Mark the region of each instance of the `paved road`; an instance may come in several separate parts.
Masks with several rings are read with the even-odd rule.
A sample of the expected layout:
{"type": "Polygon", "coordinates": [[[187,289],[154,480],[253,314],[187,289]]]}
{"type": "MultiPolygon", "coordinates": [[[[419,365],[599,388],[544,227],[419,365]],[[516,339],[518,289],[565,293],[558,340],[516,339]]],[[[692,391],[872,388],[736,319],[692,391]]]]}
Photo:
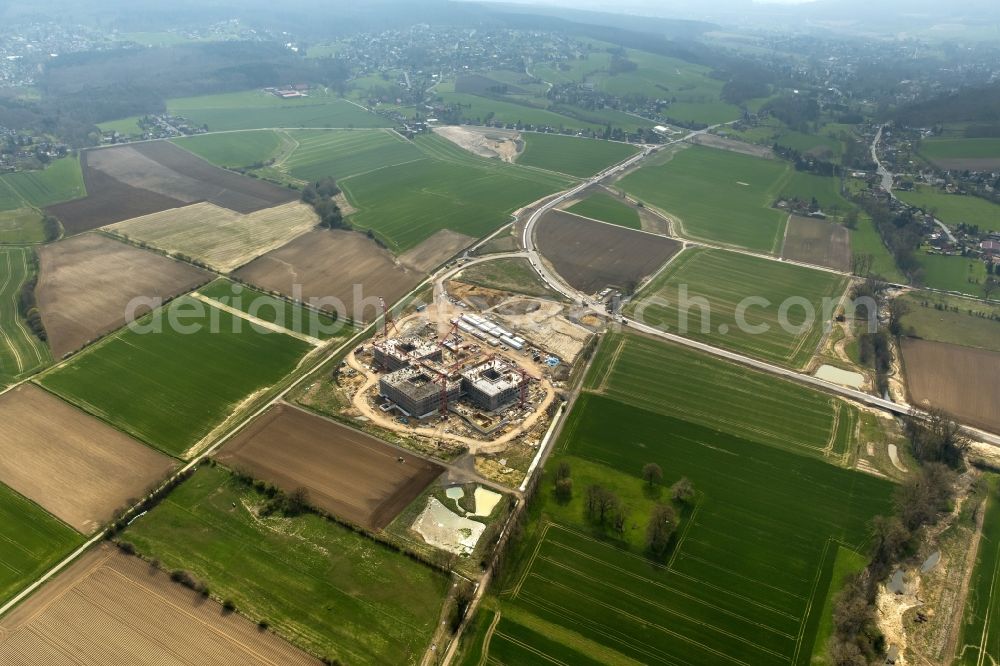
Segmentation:
{"type": "MultiPolygon", "coordinates": [[[[888,170],[878,157],[878,147],[881,141],[884,126],[879,128],[874,138],[870,148],[871,152],[871,156],[877,167],[877,172],[881,179],[881,188],[888,193],[893,200],[899,200],[893,192],[894,180],[894,174],[888,170]]],[[[942,231],[947,237],[951,243],[957,243],[957,240],[948,226],[939,219],[935,218],[932,220],[942,231]]]]}
{"type": "MultiPolygon", "coordinates": [[[[627,317],[619,317],[620,321],[630,328],[728,360],[820,389],[827,392],[899,415],[911,414],[914,410],[911,406],[891,401],[850,388],[838,385],[795,370],[789,369],[658,329],[627,317]]],[[[524,228],[521,240],[532,266],[547,283],[573,302],[587,306],[603,316],[606,312],[604,304],[568,285],[545,266],[534,244],[534,228],[538,221],[547,211],[586,188],[613,174],[619,173],[651,154],[656,149],[648,148],[639,154],[602,172],[593,178],[565,193],[546,202],[532,212],[524,228]]],[[[976,439],[1000,447],[1000,436],[974,428],[966,427],[967,432],[976,439]]],[[[701,130],[670,143],[684,141],[707,130],[701,130]]],[[[756,255],[776,262],[782,260],[768,255],[756,255]]],[[[871,149],[874,154],[879,134],[871,149]]]]}

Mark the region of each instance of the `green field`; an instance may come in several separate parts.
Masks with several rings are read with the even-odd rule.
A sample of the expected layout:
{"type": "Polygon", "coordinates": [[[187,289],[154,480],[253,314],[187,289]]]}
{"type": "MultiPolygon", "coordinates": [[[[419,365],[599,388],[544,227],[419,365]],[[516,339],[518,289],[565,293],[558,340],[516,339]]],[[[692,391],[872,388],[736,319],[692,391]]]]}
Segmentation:
{"type": "Polygon", "coordinates": [[[641,221],[637,210],[618,198],[604,192],[596,192],[566,209],[575,214],[633,229],[642,230],[641,221]]]}
{"type": "Polygon", "coordinates": [[[974,258],[968,258],[956,255],[943,255],[918,252],[917,257],[923,272],[921,282],[925,287],[968,294],[977,297],[983,297],[981,286],[987,275],[985,265],[982,261],[974,258]]]}
{"type": "Polygon", "coordinates": [[[793,452],[842,461],[852,454],[849,446],[858,418],[856,409],[840,400],[768,374],[737,365],[676,345],[669,345],[646,337],[609,334],[602,341],[599,354],[587,378],[586,389],[651,412],[687,420],[705,427],[793,452]]]}
{"type": "Polygon", "coordinates": [[[20,290],[25,281],[35,274],[34,251],[28,248],[0,247],[0,386],[13,382],[51,362],[51,355],[46,344],[31,332],[21,315],[19,308],[19,300],[20,290]]]}
{"type": "Polygon", "coordinates": [[[900,297],[909,309],[902,321],[905,329],[917,337],[924,339],[996,351],[1000,351],[1000,305],[928,292],[910,292],[900,297]]]}
{"type": "Polygon", "coordinates": [[[898,268],[893,257],[882,241],[871,218],[865,214],[861,214],[859,218],[858,227],[850,232],[851,247],[852,253],[870,254],[874,257],[872,269],[873,273],[895,283],[906,283],[906,278],[898,268]]]}
{"type": "MultiPolygon", "coordinates": [[[[137,332],[127,328],[40,379],[42,385],[96,415],[171,455],[180,456],[228,417],[234,408],[251,394],[269,387],[288,374],[311,347],[308,343],[279,333],[256,333],[248,322],[186,296],[153,313],[152,317],[162,314],[162,332],[137,332]],[[172,327],[170,317],[180,325],[172,327]],[[213,317],[219,324],[212,327],[213,317]]],[[[150,323],[148,318],[139,323],[150,323]]]]}
{"type": "Polygon", "coordinates": [[[532,73],[546,81],[554,83],[590,83],[596,90],[619,96],[640,94],[653,99],[669,99],[674,101],[662,112],[666,117],[683,122],[719,123],[738,119],[741,113],[737,106],[720,101],[723,82],[711,76],[711,68],[675,58],[630,49],[625,52],[625,57],[636,65],[635,69],[614,74],[610,73],[611,54],[606,52],[588,53],[584,58],[560,63],[544,63],[532,67],[532,73]]]}
{"type": "Polygon", "coordinates": [[[138,125],[139,115],[106,122],[98,123],[97,126],[102,132],[115,132],[127,136],[141,136],[143,132],[142,128],[138,125]]]}
{"type": "Polygon", "coordinates": [[[827,591],[820,614],[810,665],[815,666],[833,666],[833,662],[829,659],[828,648],[828,643],[834,632],[833,619],[834,604],[838,593],[845,588],[851,576],[859,574],[868,565],[868,559],[863,555],[838,544],[836,556],[832,563],[828,557],[825,563],[829,565],[824,568],[824,583],[827,587],[827,591]],[[826,575],[826,569],[829,569],[829,576],[826,575]]]}
{"type": "Polygon", "coordinates": [[[0,178],[26,205],[40,208],[86,196],[86,192],[78,157],[72,156],[55,160],[41,171],[28,171],[3,174],[0,178]]]}
{"type": "Polygon", "coordinates": [[[618,185],[636,198],[654,206],[679,219],[685,235],[692,237],[765,252],[775,252],[780,247],[787,215],[770,207],[788,176],[789,168],[785,163],[701,146],[692,146],[677,153],[665,164],[643,167],[619,181],[618,185]]]}
{"type": "Polygon", "coordinates": [[[295,131],[288,134],[297,145],[282,166],[292,177],[306,181],[314,181],[324,177],[331,177],[338,180],[389,166],[403,164],[421,159],[425,156],[413,143],[406,140],[397,133],[386,130],[365,131],[295,131]]]}
{"type": "Polygon", "coordinates": [[[310,98],[285,100],[259,90],[185,98],[170,99],[167,104],[169,113],[187,118],[196,125],[206,125],[210,131],[304,127],[321,128],[358,128],[391,126],[392,122],[369,112],[355,104],[321,91],[310,91],[310,98]]]}
{"type": "Polygon", "coordinates": [[[561,295],[549,288],[533,269],[527,259],[519,258],[499,259],[475,264],[464,269],[455,279],[468,284],[555,300],[562,300],[561,295]]]}
{"type": "Polygon", "coordinates": [[[793,367],[803,367],[816,351],[825,326],[836,313],[836,305],[846,289],[847,280],[839,275],[785,263],[720,250],[689,249],[674,259],[671,264],[636,296],[628,307],[628,315],[648,325],[765,360],[793,367]],[[744,311],[746,327],[738,321],[740,303],[749,298],[758,299],[756,303],[748,303],[744,311]],[[781,305],[789,302],[785,326],[781,325],[781,305]],[[701,308],[694,299],[704,299],[708,312],[701,308]],[[805,306],[805,301],[811,305],[812,321],[805,306]],[[684,288],[689,306],[685,313],[684,288]]]}
{"type": "Polygon", "coordinates": [[[580,177],[589,177],[637,153],[639,149],[628,144],[553,134],[524,133],[525,148],[516,161],[520,164],[546,169],[580,177]]]}
{"type": "Polygon", "coordinates": [[[967,159],[1000,158],[1000,138],[975,138],[971,139],[939,138],[930,138],[922,141],[919,150],[920,154],[929,160],[944,159],[967,159]]]}
{"type": "Polygon", "coordinates": [[[550,174],[476,157],[442,138],[432,135],[418,136],[415,143],[427,156],[424,160],[382,168],[343,180],[340,185],[353,206],[359,210],[349,218],[356,228],[373,231],[396,253],[413,247],[443,228],[481,238],[508,222],[512,211],[570,185],[570,179],[557,174],[550,174]]]}
{"type": "Polygon", "coordinates": [[[200,294],[247,313],[256,318],[282,326],[289,330],[324,340],[339,337],[347,337],[356,332],[356,328],[345,322],[339,326],[336,319],[325,312],[316,311],[277,297],[263,293],[246,285],[221,279],[197,290],[200,294]]]}
{"type": "Polygon", "coordinates": [[[199,135],[174,139],[172,142],[214,164],[224,167],[245,167],[264,162],[273,157],[283,142],[276,132],[267,130],[217,134],[199,135]]]}
{"type": "Polygon", "coordinates": [[[918,185],[912,192],[899,190],[895,192],[900,199],[927,212],[934,211],[937,218],[950,226],[955,226],[961,223],[979,226],[981,230],[1000,231],[1000,206],[984,199],[971,195],[949,194],[934,187],[918,185]]]}
{"type": "Polygon", "coordinates": [[[824,212],[829,215],[840,216],[854,206],[841,195],[839,179],[832,177],[825,177],[806,172],[793,170],[791,176],[781,189],[780,196],[790,198],[796,198],[808,202],[815,198],[824,212]]]}
{"type": "Polygon", "coordinates": [[[790,148],[802,154],[810,153],[819,155],[827,160],[838,161],[843,154],[843,144],[839,140],[827,135],[808,134],[794,131],[784,131],[777,134],[772,141],[778,145],[790,148]]]}
{"type": "MultiPolygon", "coordinates": [[[[564,506],[553,498],[551,477],[543,481],[526,533],[492,602],[500,621],[481,621],[465,646],[463,664],[483,663],[482,656],[505,663],[734,664],[810,664],[841,550],[864,551],[871,516],[890,510],[891,483],[681,419],[647,411],[606,396],[584,392],[568,418],[548,467],[567,461],[572,471],[574,500],[564,506]],[[625,534],[606,533],[588,520],[576,498],[595,478],[616,491],[624,474],[640,487],[639,472],[645,463],[657,462],[664,471],[664,486],[686,475],[698,492],[695,509],[683,518],[668,557],[659,561],[634,544],[645,528],[643,503],[623,495],[627,516],[625,534]]],[[[678,396],[667,386],[654,388],[666,403],[678,396]]],[[[609,364],[607,348],[597,358],[598,366],[609,364]]]]}
{"type": "Polygon", "coordinates": [[[38,578],[83,541],[81,535],[33,503],[0,483],[0,600],[6,600],[38,578]]]}
{"type": "Polygon", "coordinates": [[[128,528],[121,538],[133,543],[142,554],[159,559],[167,570],[184,569],[207,584],[213,597],[232,601],[239,612],[256,621],[265,620],[273,631],[316,655],[348,664],[417,663],[426,648],[437,623],[449,582],[446,576],[360,534],[315,515],[258,517],[255,512],[267,498],[237,481],[221,467],[203,467],[158,506],[128,528]]]}
{"type": "Polygon", "coordinates": [[[568,128],[598,130],[604,130],[599,124],[578,121],[542,108],[465,93],[443,92],[438,95],[445,104],[453,104],[458,106],[463,119],[482,124],[489,120],[500,123],[552,127],[559,129],[568,128]]]}
{"type": "Polygon", "coordinates": [[[985,476],[988,492],[986,512],[983,522],[982,534],[975,566],[969,586],[969,591],[956,658],[956,664],[980,666],[997,663],[1000,659],[1000,624],[996,621],[1000,610],[1000,533],[1000,498],[998,494],[998,478],[993,474],[985,476]]]}
{"type": "MultiPolygon", "coordinates": [[[[17,207],[6,209],[0,208],[0,244],[15,244],[38,243],[44,241],[46,237],[42,215],[37,209],[28,207],[17,207]]],[[[4,204],[2,193],[0,191],[0,206],[4,204]]],[[[0,190],[4,190],[7,186],[0,182],[0,190]]],[[[19,197],[16,202],[20,203],[19,197]]]]}

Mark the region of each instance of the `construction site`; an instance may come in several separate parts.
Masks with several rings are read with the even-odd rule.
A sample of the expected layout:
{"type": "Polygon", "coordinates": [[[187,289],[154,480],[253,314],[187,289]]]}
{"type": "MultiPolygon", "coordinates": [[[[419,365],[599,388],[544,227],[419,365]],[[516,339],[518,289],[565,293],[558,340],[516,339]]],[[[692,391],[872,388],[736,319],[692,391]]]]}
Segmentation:
{"type": "Polygon", "coordinates": [[[436,309],[414,313],[400,320],[384,322],[373,341],[355,349],[347,358],[343,386],[353,386],[352,406],[360,414],[382,427],[413,435],[420,435],[464,445],[472,452],[492,450],[515,439],[547,421],[546,408],[553,403],[556,394],[548,376],[547,355],[518,334],[485,316],[452,311],[440,313],[440,320],[435,319],[436,309]]]}

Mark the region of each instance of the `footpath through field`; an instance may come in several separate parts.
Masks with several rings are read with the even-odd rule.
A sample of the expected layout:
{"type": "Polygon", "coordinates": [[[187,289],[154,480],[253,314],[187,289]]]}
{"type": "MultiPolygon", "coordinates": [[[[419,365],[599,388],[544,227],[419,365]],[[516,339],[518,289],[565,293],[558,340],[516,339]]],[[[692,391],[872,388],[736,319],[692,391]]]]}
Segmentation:
{"type": "Polygon", "coordinates": [[[224,311],[268,331],[285,334],[308,343],[315,347],[322,346],[326,341],[284,327],[278,324],[261,319],[241,310],[234,308],[219,301],[206,296],[195,290],[189,295],[206,304],[224,311]]]}

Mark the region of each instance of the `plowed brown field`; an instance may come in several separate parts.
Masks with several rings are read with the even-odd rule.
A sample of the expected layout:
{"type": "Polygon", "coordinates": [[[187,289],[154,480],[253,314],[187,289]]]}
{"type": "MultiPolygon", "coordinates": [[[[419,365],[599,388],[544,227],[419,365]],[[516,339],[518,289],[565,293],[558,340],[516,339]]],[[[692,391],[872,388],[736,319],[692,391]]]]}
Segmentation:
{"type": "Polygon", "coordinates": [[[384,527],[443,471],[440,466],[397,449],[379,440],[321,417],[287,405],[278,405],[260,417],[223,449],[218,456],[219,461],[234,468],[247,471],[255,477],[274,483],[285,491],[306,487],[313,505],[356,524],[375,529],[384,527]]]}
{"type": "Polygon", "coordinates": [[[922,407],[932,406],[946,410],[963,422],[995,432],[1000,432],[1000,415],[997,398],[1000,393],[1000,353],[991,351],[924,340],[907,338],[902,341],[902,352],[908,391],[913,404],[922,407]]]}
{"type": "Polygon", "coordinates": [[[56,359],[125,324],[125,308],[133,298],[142,297],[166,299],[188,291],[208,281],[212,277],[210,273],[193,267],[97,234],[87,234],[44,246],[39,249],[40,271],[36,294],[53,355],[56,359]]]}
{"type": "Polygon", "coordinates": [[[26,384],[0,395],[0,481],[41,506],[82,533],[89,534],[112,518],[115,511],[131,500],[138,499],[175,466],[171,460],[134,440],[130,437],[34,385],[26,384]]]}
{"type": "Polygon", "coordinates": [[[623,289],[633,288],[644,278],[654,273],[681,248],[681,244],[672,239],[595,221],[565,212],[554,210],[549,212],[540,220],[536,231],[538,248],[562,278],[572,286],[585,293],[593,293],[609,285],[623,289]]]}
{"type": "MultiPolygon", "coordinates": [[[[382,296],[387,304],[393,303],[406,294],[424,278],[423,272],[408,268],[397,262],[394,256],[361,233],[341,230],[316,230],[302,235],[284,246],[258,258],[236,271],[234,275],[240,279],[260,287],[309,302],[310,298],[331,299],[342,306],[346,317],[359,321],[370,321],[379,314],[378,298],[382,296]]],[[[315,305],[331,311],[338,309],[325,300],[315,305]]]]}
{"type": "Polygon", "coordinates": [[[150,666],[168,664],[180,666],[318,666],[319,662],[238,614],[223,612],[221,605],[171,581],[169,577],[138,558],[122,554],[112,547],[104,544],[86,554],[0,622],[0,666],[150,666]]]}

